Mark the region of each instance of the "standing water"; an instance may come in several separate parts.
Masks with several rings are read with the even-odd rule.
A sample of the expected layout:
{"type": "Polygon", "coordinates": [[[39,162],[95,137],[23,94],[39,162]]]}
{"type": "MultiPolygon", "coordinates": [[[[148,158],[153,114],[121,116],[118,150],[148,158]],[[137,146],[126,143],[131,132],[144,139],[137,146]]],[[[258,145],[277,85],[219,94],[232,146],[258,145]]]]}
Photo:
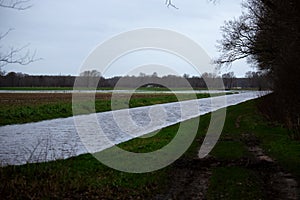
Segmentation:
{"type": "Polygon", "coordinates": [[[64,159],[86,153],[91,153],[100,151],[110,147],[115,144],[127,141],[133,138],[141,136],[156,130],[205,114],[219,109],[225,107],[243,102],[260,97],[268,93],[266,92],[258,92],[250,91],[226,96],[226,98],[222,97],[214,97],[188,101],[163,104],[136,108],[119,110],[79,116],[59,119],[49,120],[33,123],[14,125],[0,126],[0,165],[19,165],[27,163],[44,162],[59,159],[64,159]],[[111,142],[108,143],[101,139],[95,140],[98,131],[92,131],[87,122],[84,126],[89,130],[85,136],[85,141],[90,141],[89,148],[89,152],[84,146],[76,130],[74,118],[78,121],[84,121],[93,115],[96,118],[99,124],[111,142]],[[195,103],[200,106],[198,110],[192,109],[185,111],[183,116],[181,110],[182,103],[186,109],[192,108],[195,103]],[[225,99],[226,103],[216,103],[212,104],[212,99],[216,100],[221,98],[225,99]],[[164,109],[164,115],[150,116],[156,113],[156,110],[164,109]],[[115,121],[116,115],[119,120],[124,121],[122,126],[115,121]],[[128,119],[128,112],[130,115],[130,120],[135,123],[127,123],[128,119]]]}

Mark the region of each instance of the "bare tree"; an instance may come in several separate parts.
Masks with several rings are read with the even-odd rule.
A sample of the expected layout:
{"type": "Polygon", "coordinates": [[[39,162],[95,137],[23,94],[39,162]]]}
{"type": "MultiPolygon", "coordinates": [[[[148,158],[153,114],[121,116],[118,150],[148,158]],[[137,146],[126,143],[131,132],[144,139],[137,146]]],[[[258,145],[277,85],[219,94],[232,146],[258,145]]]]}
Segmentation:
{"type": "MultiPolygon", "coordinates": [[[[245,11],[240,18],[229,21],[223,27],[223,38],[219,43],[220,45],[221,57],[215,62],[221,65],[225,64],[229,64],[234,61],[243,58],[248,58],[260,70],[272,80],[273,93],[274,97],[269,99],[264,108],[268,115],[278,121],[283,121],[291,130],[295,130],[300,139],[300,96],[298,91],[300,91],[300,72],[299,74],[300,59],[299,55],[300,49],[300,29],[299,25],[300,19],[300,4],[299,0],[246,0],[244,4],[245,11]]],[[[260,88],[262,83],[258,83],[260,88]]]]}
{"type": "MultiPolygon", "coordinates": [[[[35,52],[31,54],[29,50],[26,51],[28,45],[26,45],[18,48],[12,47],[6,52],[1,51],[0,54],[0,68],[1,74],[3,74],[2,67],[3,67],[8,64],[16,64],[25,65],[40,59],[35,59],[35,52]]],[[[30,0],[0,0],[0,8],[6,9],[4,8],[6,8],[18,10],[25,10],[33,6],[29,4],[30,0]]],[[[0,43],[10,32],[14,29],[9,29],[8,31],[2,34],[0,34],[0,43]]]]}
{"type": "Polygon", "coordinates": [[[187,79],[191,76],[189,74],[184,73],[183,78],[187,79]]]}
{"type": "Polygon", "coordinates": [[[89,77],[101,77],[102,76],[101,72],[100,72],[96,70],[89,70],[91,71],[88,70],[80,73],[80,76],[89,77]]]}
{"type": "Polygon", "coordinates": [[[235,19],[225,22],[225,25],[221,29],[223,33],[223,39],[219,41],[218,49],[222,53],[220,57],[215,62],[220,65],[229,65],[233,62],[237,60],[243,59],[255,54],[253,47],[255,34],[257,33],[257,27],[253,23],[253,18],[249,14],[245,14],[237,19],[235,19]]]}
{"type": "MultiPolygon", "coordinates": [[[[35,60],[35,51],[32,55],[28,49],[24,54],[24,50],[30,45],[25,45],[25,46],[18,48],[12,47],[6,52],[0,52],[0,69],[6,65],[9,64],[15,64],[26,65],[37,60],[36,58],[35,60]]],[[[9,29],[7,32],[1,35],[0,36],[0,41],[2,41],[9,33],[13,29],[9,29]]]]}
{"type": "Polygon", "coordinates": [[[155,78],[158,77],[158,73],[157,72],[153,72],[152,76],[150,76],[155,78]]]}
{"type": "Polygon", "coordinates": [[[139,77],[146,77],[146,74],[142,72],[140,72],[139,75],[139,77]]]}
{"type": "Polygon", "coordinates": [[[222,77],[224,84],[225,88],[228,89],[233,89],[231,88],[235,85],[236,75],[235,77],[234,72],[230,72],[223,74],[222,77]]]}

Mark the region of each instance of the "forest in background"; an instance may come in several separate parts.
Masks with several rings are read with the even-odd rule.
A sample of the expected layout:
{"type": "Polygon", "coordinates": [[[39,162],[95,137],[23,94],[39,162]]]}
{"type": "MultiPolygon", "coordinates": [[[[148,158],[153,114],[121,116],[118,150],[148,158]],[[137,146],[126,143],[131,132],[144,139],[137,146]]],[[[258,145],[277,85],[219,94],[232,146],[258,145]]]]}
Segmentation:
{"type": "MultiPolygon", "coordinates": [[[[247,72],[244,78],[236,78],[233,72],[226,73],[220,76],[210,73],[205,73],[200,77],[195,76],[191,77],[186,74],[182,76],[169,75],[167,76],[159,77],[155,71],[152,75],[147,75],[142,73],[138,76],[126,76],[122,77],[118,76],[110,78],[106,78],[96,71],[86,71],[77,76],[50,76],[40,75],[40,76],[11,72],[4,76],[0,76],[0,87],[73,87],[76,79],[77,86],[91,88],[97,85],[100,88],[112,88],[116,86],[118,82],[122,79],[122,83],[121,87],[130,88],[135,88],[143,86],[146,87],[161,87],[163,86],[171,88],[182,88],[186,87],[187,80],[192,88],[207,88],[207,83],[214,87],[214,83],[218,83],[218,80],[222,79],[225,89],[244,89],[248,88],[259,89],[271,89],[272,85],[267,76],[258,72],[247,72]]],[[[215,87],[218,88],[217,84],[215,87]]]]}

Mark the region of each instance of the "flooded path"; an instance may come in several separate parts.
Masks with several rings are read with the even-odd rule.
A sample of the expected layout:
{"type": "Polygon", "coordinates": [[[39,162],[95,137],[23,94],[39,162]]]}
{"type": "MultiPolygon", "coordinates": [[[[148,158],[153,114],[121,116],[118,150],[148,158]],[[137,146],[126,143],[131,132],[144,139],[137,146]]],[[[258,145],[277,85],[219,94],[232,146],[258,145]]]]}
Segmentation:
{"type": "Polygon", "coordinates": [[[76,129],[79,125],[81,129],[86,128],[87,132],[85,140],[90,140],[91,144],[89,148],[89,152],[97,152],[110,147],[112,143],[116,144],[127,141],[135,137],[138,137],[159,129],[211,112],[227,106],[238,104],[267,94],[267,92],[258,92],[250,91],[237,94],[188,101],[171,103],[128,109],[79,116],[66,118],[57,119],[25,124],[0,126],[0,165],[19,165],[29,163],[41,162],[67,158],[81,154],[88,153],[79,136],[76,129]],[[86,123],[90,116],[96,118],[103,131],[107,134],[111,142],[109,144],[97,136],[97,128],[93,128],[95,124],[90,124],[86,123]],[[114,120],[117,118],[122,121],[121,125],[114,120]],[[128,113],[130,116],[130,120],[134,125],[128,123],[128,113]],[[74,121],[85,122],[82,126],[74,121]],[[198,110],[193,109],[196,103],[198,106],[198,110]],[[164,114],[160,114],[162,110],[164,114]],[[184,107],[184,112],[181,111],[184,107]]]}

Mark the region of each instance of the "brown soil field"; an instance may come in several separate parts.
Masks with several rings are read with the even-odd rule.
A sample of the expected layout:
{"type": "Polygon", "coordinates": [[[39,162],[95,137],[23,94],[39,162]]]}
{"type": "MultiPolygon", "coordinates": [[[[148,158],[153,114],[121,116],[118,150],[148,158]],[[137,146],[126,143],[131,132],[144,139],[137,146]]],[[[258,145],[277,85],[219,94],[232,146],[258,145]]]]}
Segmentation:
{"type": "MultiPolygon", "coordinates": [[[[72,94],[68,93],[1,93],[0,96],[0,104],[5,105],[22,105],[43,104],[47,103],[64,102],[71,102],[72,100],[72,94]]],[[[171,96],[174,94],[133,94],[130,98],[147,98],[156,97],[171,96]]],[[[98,100],[110,100],[112,96],[112,93],[96,93],[95,95],[95,99],[98,100]]],[[[130,97],[130,96],[131,95],[123,93],[125,94],[119,93],[121,94],[114,94],[114,98],[126,98],[130,97]]],[[[92,96],[95,94],[89,94],[83,93],[78,95],[79,99],[80,98],[82,94],[82,98],[87,98],[85,97],[92,95],[92,96]]]]}

